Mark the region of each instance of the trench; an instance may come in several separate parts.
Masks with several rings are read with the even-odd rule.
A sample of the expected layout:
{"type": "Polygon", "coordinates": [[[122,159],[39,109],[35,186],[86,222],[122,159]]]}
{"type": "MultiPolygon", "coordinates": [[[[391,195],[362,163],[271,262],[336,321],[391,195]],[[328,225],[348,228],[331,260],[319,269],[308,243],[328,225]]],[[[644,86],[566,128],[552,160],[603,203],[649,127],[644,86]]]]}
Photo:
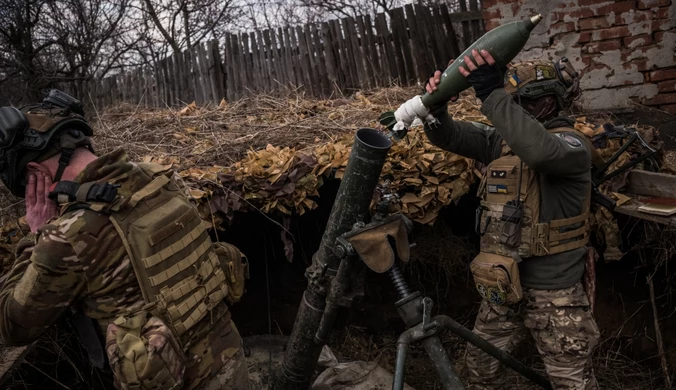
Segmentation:
{"type": "MultiPolygon", "coordinates": [[[[248,256],[251,269],[246,293],[241,301],[231,307],[233,318],[242,336],[290,334],[306,283],[304,273],[317,249],[340,182],[328,179],[321,188],[317,210],[291,218],[286,228],[293,236],[293,261],[288,261],[281,235],[282,218],[272,223],[269,218],[255,211],[236,214],[231,225],[218,234],[218,238],[234,244],[248,256]]],[[[635,254],[629,253],[622,261],[597,264],[597,319],[603,339],[594,359],[601,388],[661,388],[661,372],[654,339],[652,311],[645,279],[650,271],[635,254]]],[[[435,226],[415,226],[414,240],[419,246],[413,250],[411,262],[401,267],[411,289],[420,291],[434,300],[433,314],[447,314],[471,330],[480,299],[472,286],[469,263],[478,246],[478,237],[473,231],[474,210],[478,201],[471,196],[465,196],[458,203],[442,210],[435,226]]],[[[397,338],[405,329],[395,309],[396,293],[387,275],[368,273],[364,299],[349,310],[342,310],[331,334],[329,345],[341,361],[378,360],[382,367],[392,372],[397,338]]],[[[25,361],[4,385],[5,389],[112,389],[110,374],[91,367],[83,356],[83,351],[64,322],[58,328],[51,330],[26,357],[25,361]]],[[[671,294],[672,276],[662,271],[654,277],[661,317],[663,336],[671,368],[676,366],[676,321],[671,294]]],[[[406,370],[406,382],[418,389],[441,389],[437,375],[422,349],[415,347],[410,350],[406,370]]],[[[454,335],[443,333],[442,341],[461,376],[466,375],[463,359],[465,344],[454,335]]],[[[543,366],[532,343],[527,341],[514,354],[540,370],[543,366]]],[[[634,220],[620,218],[620,226],[630,246],[641,226],[634,220]]],[[[515,388],[531,388],[527,381],[510,373],[507,380],[515,388]]]]}

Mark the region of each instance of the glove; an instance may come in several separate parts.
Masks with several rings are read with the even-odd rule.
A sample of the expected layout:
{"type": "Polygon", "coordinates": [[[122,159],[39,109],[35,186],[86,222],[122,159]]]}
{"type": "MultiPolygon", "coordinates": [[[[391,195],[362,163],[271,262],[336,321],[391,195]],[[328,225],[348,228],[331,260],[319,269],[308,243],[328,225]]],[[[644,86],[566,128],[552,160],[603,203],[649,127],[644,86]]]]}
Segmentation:
{"type": "Polygon", "coordinates": [[[428,108],[423,105],[420,94],[410,99],[399,107],[394,114],[397,122],[392,130],[399,131],[409,128],[413,121],[418,118],[424,118],[429,121],[430,120],[434,121],[434,117],[431,116],[428,108]]]}
{"type": "Polygon", "coordinates": [[[507,71],[506,66],[500,67],[484,64],[473,71],[466,77],[468,82],[471,84],[475,91],[477,97],[483,102],[484,102],[493,91],[504,87],[504,76],[507,71]]]}

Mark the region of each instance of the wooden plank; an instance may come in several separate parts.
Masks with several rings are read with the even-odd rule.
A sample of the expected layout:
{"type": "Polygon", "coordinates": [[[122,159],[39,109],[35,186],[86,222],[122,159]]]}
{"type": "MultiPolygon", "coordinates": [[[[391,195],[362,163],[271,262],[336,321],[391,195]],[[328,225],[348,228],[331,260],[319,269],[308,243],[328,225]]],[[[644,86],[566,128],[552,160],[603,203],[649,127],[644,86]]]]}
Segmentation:
{"type": "Polygon", "coordinates": [[[438,50],[435,50],[432,44],[433,38],[430,33],[434,27],[427,24],[425,13],[426,7],[424,7],[419,4],[414,4],[415,14],[415,20],[417,27],[420,40],[420,44],[425,60],[425,69],[420,70],[418,76],[423,81],[437,66],[437,58],[441,58],[439,56],[438,50]]]}
{"type": "Polygon", "coordinates": [[[127,91],[128,85],[127,81],[128,77],[128,71],[127,73],[126,71],[122,73],[122,82],[121,89],[122,97],[122,101],[126,103],[127,102],[128,90],[127,91]]]}
{"type": "Polygon", "coordinates": [[[285,87],[293,84],[292,71],[291,66],[289,66],[289,62],[287,54],[287,48],[284,41],[284,35],[283,28],[278,27],[276,32],[277,40],[279,46],[278,53],[279,51],[280,64],[282,71],[284,83],[285,87]]]}
{"type": "MultiPolygon", "coordinates": [[[[210,86],[208,78],[208,66],[206,56],[206,50],[204,49],[204,45],[200,43],[194,46],[197,53],[200,73],[200,84],[201,88],[202,104],[205,105],[211,101],[210,86]]],[[[234,63],[237,65],[237,62],[234,63]]]]}
{"type": "Polygon", "coordinates": [[[375,37],[373,31],[373,27],[370,15],[365,15],[363,19],[364,21],[364,29],[366,33],[366,49],[367,57],[369,64],[369,72],[371,72],[374,87],[383,85],[382,81],[382,71],[380,65],[380,60],[375,37]]]}
{"type": "Polygon", "coordinates": [[[234,62],[235,60],[232,47],[233,43],[232,36],[234,34],[227,33],[225,37],[225,49],[224,58],[225,62],[226,82],[226,98],[229,102],[235,100],[236,90],[235,92],[234,67],[234,62]]]}
{"type": "MultiPolygon", "coordinates": [[[[136,83],[135,81],[136,96],[137,96],[136,100],[137,104],[144,106],[145,102],[144,103],[143,85],[143,79],[141,71],[137,68],[135,72],[135,77],[136,83]]],[[[163,67],[165,82],[166,84],[166,61],[163,62],[163,67]]]]}
{"type": "MultiPolygon", "coordinates": [[[[164,62],[165,64],[167,74],[166,75],[167,88],[168,98],[167,102],[170,107],[174,106],[175,95],[175,91],[173,88],[173,69],[171,56],[166,57],[164,62]]],[[[145,83],[143,83],[144,95],[144,101],[145,99],[145,83]]],[[[143,74],[141,75],[142,79],[143,79],[143,74]]]]}
{"type": "Polygon", "coordinates": [[[380,52],[382,60],[381,67],[383,70],[387,69],[387,79],[388,84],[391,79],[400,79],[397,64],[394,53],[394,49],[392,45],[392,34],[386,22],[385,14],[381,13],[376,15],[375,21],[376,31],[376,37],[381,48],[380,52]]]}
{"type": "Polygon", "coordinates": [[[305,75],[302,69],[302,65],[303,61],[300,54],[300,50],[296,35],[296,30],[291,27],[286,27],[289,33],[289,37],[292,51],[292,61],[294,69],[295,77],[295,87],[298,88],[304,85],[304,79],[305,75]]]}
{"type": "MultiPolygon", "coordinates": [[[[474,19],[470,22],[471,24],[472,38],[472,42],[478,40],[482,34],[482,19],[474,19]]],[[[469,0],[470,11],[477,12],[479,11],[478,3],[477,0],[469,0]]]]}
{"type": "MultiPolygon", "coordinates": [[[[178,64],[176,60],[178,53],[174,53],[170,58],[170,65],[171,69],[170,78],[170,82],[172,93],[172,105],[177,106],[181,104],[182,100],[181,92],[179,83],[180,77],[179,75],[178,64]]],[[[146,82],[146,88],[148,91],[148,85],[146,82]]],[[[148,95],[148,92],[145,93],[148,95]]]]}
{"type": "MultiPolygon", "coordinates": [[[[404,83],[413,81],[416,77],[416,64],[420,61],[424,61],[419,46],[412,51],[410,46],[412,40],[417,40],[417,31],[411,31],[411,27],[415,28],[414,16],[408,22],[402,7],[391,11],[393,23],[392,28],[393,36],[395,39],[395,55],[403,67],[403,71],[399,70],[401,74],[405,75],[401,82],[404,83]],[[407,29],[407,21],[409,29],[407,29]]],[[[410,4],[406,11],[407,14],[410,9],[412,11],[410,4]]]]}
{"type": "Polygon", "coordinates": [[[276,68],[274,60],[274,54],[272,50],[272,46],[270,36],[270,30],[269,29],[262,31],[266,56],[269,72],[269,88],[274,89],[276,88],[276,83],[279,78],[278,71],[276,68]]]}
{"type": "Polygon", "coordinates": [[[306,53],[308,57],[310,66],[309,68],[310,80],[309,79],[313,96],[320,96],[322,88],[321,87],[321,81],[319,75],[319,69],[311,33],[309,24],[305,24],[303,30],[303,40],[306,46],[306,53]]]}
{"type": "Polygon", "coordinates": [[[179,63],[180,77],[181,99],[184,104],[190,104],[194,100],[193,96],[193,92],[190,84],[190,72],[189,63],[186,56],[186,50],[184,50],[179,53],[178,58],[179,63]]]}
{"type": "Polygon", "coordinates": [[[186,50],[182,50],[178,55],[180,74],[180,86],[182,93],[181,97],[184,104],[188,104],[192,102],[193,98],[193,93],[191,89],[189,80],[190,72],[189,65],[186,61],[186,50]]]}
{"type": "Polygon", "coordinates": [[[256,32],[256,38],[258,45],[259,54],[261,59],[261,63],[264,70],[262,76],[264,80],[264,91],[269,91],[273,83],[272,80],[273,75],[272,64],[271,60],[269,58],[269,53],[268,53],[262,31],[258,30],[256,32]]]}
{"type": "Polygon", "coordinates": [[[214,53],[214,42],[215,41],[211,40],[206,43],[206,52],[208,58],[209,76],[209,81],[211,88],[211,99],[214,104],[217,105],[220,103],[221,94],[218,83],[218,75],[217,75],[219,66],[218,61],[217,53],[218,52],[214,53]]]}
{"type": "Polygon", "coordinates": [[[255,92],[261,89],[260,75],[262,74],[261,67],[255,34],[254,32],[249,32],[247,39],[247,45],[249,45],[251,68],[251,72],[253,77],[250,81],[250,89],[255,92]]]}
{"type": "Polygon", "coordinates": [[[286,63],[289,71],[290,77],[290,82],[295,88],[300,84],[299,79],[300,73],[298,67],[297,56],[294,43],[293,44],[291,40],[292,32],[288,26],[283,29],[283,33],[285,53],[286,63]]]}
{"type": "Polygon", "coordinates": [[[626,193],[631,194],[662,198],[676,198],[676,176],[668,174],[652,172],[640,170],[632,170],[629,174],[627,181],[626,193]]]}
{"type": "MultiPolygon", "coordinates": [[[[166,102],[166,88],[165,77],[163,69],[163,60],[159,60],[157,63],[157,70],[159,79],[160,92],[159,97],[159,106],[161,107],[165,106],[166,102]]],[[[134,72],[133,79],[134,87],[133,85],[134,91],[134,100],[137,105],[138,103],[138,98],[139,98],[137,86],[138,86],[139,82],[136,72],[134,72]]]]}
{"type": "Polygon", "coordinates": [[[301,26],[296,26],[296,33],[299,49],[299,56],[303,73],[303,85],[305,90],[313,94],[312,90],[311,77],[310,73],[311,69],[310,61],[308,55],[306,42],[304,32],[301,26]]]}
{"type": "Polygon", "coordinates": [[[430,51],[427,44],[427,38],[425,34],[425,23],[420,10],[420,6],[416,4],[415,11],[412,4],[406,4],[406,20],[410,34],[411,52],[415,59],[416,71],[415,75],[417,80],[422,80],[430,73],[430,69],[434,68],[434,61],[430,60],[430,51]]]}
{"type": "MultiPolygon", "coordinates": [[[[177,54],[173,53],[169,58],[170,71],[169,76],[170,87],[172,92],[172,106],[178,106],[182,104],[183,98],[182,93],[180,89],[178,64],[176,60],[177,54]]],[[[151,86],[150,81],[147,77],[147,73],[144,69],[144,75],[146,95],[148,99],[148,104],[152,106],[152,99],[150,95],[151,86]]]]}
{"type": "MultiPolygon", "coordinates": [[[[166,57],[163,61],[163,68],[166,86],[166,104],[171,107],[173,104],[173,95],[174,93],[172,89],[171,80],[171,57],[166,57]]],[[[143,101],[145,96],[144,89],[143,76],[141,71],[139,75],[141,80],[140,86],[141,88],[141,98],[143,101]]]]}
{"type": "MultiPolygon", "coordinates": [[[[463,38],[464,46],[463,50],[470,46],[472,42],[471,38],[470,25],[469,21],[465,19],[462,23],[463,38]]],[[[460,0],[459,3],[462,12],[466,12],[467,11],[467,7],[466,0],[460,0]]]]}
{"type": "Polygon", "coordinates": [[[350,78],[345,88],[354,89],[359,89],[359,73],[355,61],[353,61],[354,55],[352,48],[351,36],[349,31],[347,18],[340,19],[340,26],[339,30],[342,37],[341,46],[341,57],[346,65],[349,69],[350,78]]]}
{"type": "Polygon", "coordinates": [[[372,57],[372,52],[367,34],[363,15],[359,16],[355,18],[356,20],[357,32],[359,36],[360,47],[361,51],[361,59],[363,65],[367,89],[373,88],[376,84],[375,79],[376,73],[373,71],[371,55],[372,57]]]}
{"type": "Polygon", "coordinates": [[[186,75],[186,83],[188,84],[190,92],[190,99],[187,101],[190,102],[196,101],[196,85],[194,75],[193,63],[192,54],[189,50],[184,50],[183,55],[184,61],[187,74],[186,75]]]}
{"type": "Polygon", "coordinates": [[[242,33],[240,36],[241,54],[243,67],[242,71],[245,81],[243,84],[243,89],[246,94],[255,91],[256,87],[255,86],[256,74],[253,56],[252,52],[250,48],[249,37],[249,33],[242,33]]]}
{"type": "Polygon", "coordinates": [[[232,39],[233,61],[233,70],[235,98],[236,99],[243,97],[244,93],[244,85],[245,81],[243,75],[243,66],[242,59],[241,46],[238,34],[232,34],[231,39],[232,39]]]}
{"type": "MultiPolygon", "coordinates": [[[[450,20],[453,22],[467,22],[475,20],[483,20],[483,15],[481,11],[463,11],[459,12],[450,12],[450,20]]],[[[459,1],[462,10],[463,6],[463,0],[459,1]]],[[[465,4],[464,9],[467,8],[465,4]]]]}
{"type": "MultiPolygon", "coordinates": [[[[441,35],[439,33],[439,29],[443,29],[443,25],[439,24],[436,24],[431,11],[430,8],[424,6],[416,5],[416,10],[419,9],[426,28],[422,29],[426,32],[427,46],[431,52],[434,62],[434,68],[441,67],[448,62],[448,57],[446,53],[446,46],[441,35]]],[[[428,72],[432,72],[431,68],[428,72]]]]}
{"type": "MultiPolygon", "coordinates": [[[[270,29],[271,48],[273,55],[277,77],[277,82],[282,85],[286,85],[287,81],[286,79],[286,75],[284,71],[283,59],[282,59],[279,47],[277,40],[277,34],[275,29],[270,29]]],[[[278,89],[279,85],[275,88],[278,89]]]]}
{"type": "Polygon", "coordinates": [[[671,216],[669,217],[656,215],[639,211],[638,207],[642,206],[644,203],[634,200],[615,208],[614,212],[617,213],[644,220],[658,223],[671,226],[676,226],[676,216],[671,216]]]}
{"type": "Polygon", "coordinates": [[[354,65],[358,79],[357,88],[362,89],[367,88],[367,75],[365,70],[359,41],[356,30],[355,21],[353,18],[344,18],[345,23],[344,26],[346,33],[349,38],[349,43],[351,51],[351,63],[354,65]]]}
{"type": "Polygon", "coordinates": [[[459,56],[461,52],[459,46],[458,38],[455,32],[454,26],[449,14],[446,4],[440,4],[439,9],[443,22],[446,32],[446,40],[450,53],[449,62],[451,58],[455,59],[459,56]]]}
{"type": "Polygon", "coordinates": [[[144,100],[146,106],[150,107],[154,106],[154,102],[152,93],[152,89],[153,79],[151,75],[148,67],[144,66],[143,69],[144,88],[145,88],[144,95],[145,93],[144,100]]]}
{"type": "Polygon", "coordinates": [[[345,52],[344,47],[344,40],[339,20],[334,19],[329,21],[329,24],[331,32],[332,40],[334,44],[334,55],[336,62],[336,69],[340,88],[344,93],[352,81],[351,68],[347,63],[348,57],[345,52]]]}
{"type": "Polygon", "coordinates": [[[327,66],[325,62],[326,60],[326,56],[317,25],[313,23],[314,24],[310,24],[310,32],[312,33],[313,47],[317,68],[318,80],[321,86],[322,96],[330,96],[332,87],[328,76],[327,66]]]}
{"type": "Polygon", "coordinates": [[[330,26],[327,22],[321,23],[321,38],[323,45],[326,63],[327,77],[331,92],[337,89],[339,92],[338,82],[338,78],[336,70],[337,64],[334,54],[332,37],[330,31],[330,26]]]}

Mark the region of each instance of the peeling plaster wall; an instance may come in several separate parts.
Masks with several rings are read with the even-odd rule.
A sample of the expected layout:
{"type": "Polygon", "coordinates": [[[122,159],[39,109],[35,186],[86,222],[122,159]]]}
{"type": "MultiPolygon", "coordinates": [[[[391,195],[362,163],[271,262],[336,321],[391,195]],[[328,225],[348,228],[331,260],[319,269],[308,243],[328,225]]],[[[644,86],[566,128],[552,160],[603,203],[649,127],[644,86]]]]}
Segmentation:
{"type": "Polygon", "coordinates": [[[628,106],[635,102],[651,106],[676,114],[676,0],[633,0],[629,1],[573,0],[546,1],[540,0],[483,0],[484,19],[487,31],[507,22],[524,19],[538,12],[542,14],[544,19],[536,28],[524,49],[515,60],[550,59],[564,56],[569,58],[582,75],[581,82],[583,93],[577,104],[584,110],[609,109],[628,106]]]}

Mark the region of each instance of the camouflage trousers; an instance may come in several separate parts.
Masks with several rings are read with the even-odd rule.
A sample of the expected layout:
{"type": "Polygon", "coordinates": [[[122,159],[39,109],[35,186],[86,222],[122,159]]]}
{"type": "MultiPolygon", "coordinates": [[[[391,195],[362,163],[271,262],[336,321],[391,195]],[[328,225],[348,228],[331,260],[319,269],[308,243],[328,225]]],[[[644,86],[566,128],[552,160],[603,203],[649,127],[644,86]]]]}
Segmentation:
{"type": "Polygon", "coordinates": [[[243,349],[240,349],[222,368],[219,373],[215,376],[200,389],[204,390],[250,390],[251,386],[249,378],[248,368],[243,349]]]}
{"type": "MultiPolygon", "coordinates": [[[[598,342],[600,334],[593,315],[589,307],[589,301],[582,284],[579,283],[569,288],[557,290],[546,290],[524,289],[524,299],[517,304],[510,307],[493,305],[483,300],[475,322],[474,333],[480,336],[508,353],[514,351],[519,343],[531,335],[545,364],[546,370],[554,389],[596,390],[598,387],[591,364],[591,355],[598,342]]],[[[470,375],[470,389],[499,389],[505,386],[503,372],[504,368],[501,363],[472,345],[468,344],[466,356],[466,362],[470,375]]]]}

